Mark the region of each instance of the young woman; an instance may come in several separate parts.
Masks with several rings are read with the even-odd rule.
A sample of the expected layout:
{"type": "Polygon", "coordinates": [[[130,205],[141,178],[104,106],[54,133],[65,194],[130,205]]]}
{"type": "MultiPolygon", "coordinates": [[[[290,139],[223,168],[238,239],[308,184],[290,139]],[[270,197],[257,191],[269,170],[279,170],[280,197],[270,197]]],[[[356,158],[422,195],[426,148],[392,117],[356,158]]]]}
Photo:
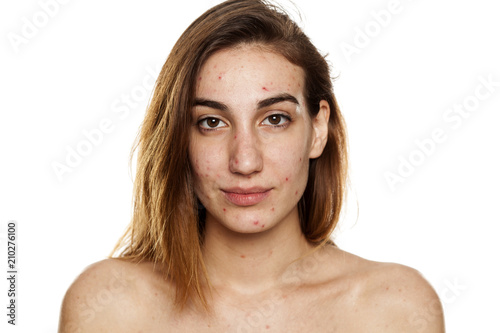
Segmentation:
{"type": "Polygon", "coordinates": [[[130,228],[117,247],[122,250],[118,257],[89,266],[68,290],[61,313],[60,332],[407,332],[444,332],[441,305],[433,289],[416,271],[401,265],[371,262],[338,249],[329,238],[338,220],[343,201],[346,182],[347,159],[344,123],[335,99],[327,63],[308,38],[283,11],[261,0],[229,0],[207,11],[186,30],[174,47],[161,72],[138,141],[138,168],[135,184],[134,214],[130,228]]]}

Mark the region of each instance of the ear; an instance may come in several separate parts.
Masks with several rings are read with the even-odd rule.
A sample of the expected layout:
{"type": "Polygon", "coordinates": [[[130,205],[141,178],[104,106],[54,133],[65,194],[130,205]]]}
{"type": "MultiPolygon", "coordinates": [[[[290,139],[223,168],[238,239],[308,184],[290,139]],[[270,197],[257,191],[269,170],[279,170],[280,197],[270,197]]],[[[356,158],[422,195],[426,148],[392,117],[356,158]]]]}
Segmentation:
{"type": "Polygon", "coordinates": [[[330,108],[328,102],[324,100],[322,100],[319,105],[319,111],[317,115],[312,120],[313,133],[313,137],[311,145],[311,150],[309,156],[310,160],[321,156],[328,139],[328,127],[330,115],[330,108]]]}

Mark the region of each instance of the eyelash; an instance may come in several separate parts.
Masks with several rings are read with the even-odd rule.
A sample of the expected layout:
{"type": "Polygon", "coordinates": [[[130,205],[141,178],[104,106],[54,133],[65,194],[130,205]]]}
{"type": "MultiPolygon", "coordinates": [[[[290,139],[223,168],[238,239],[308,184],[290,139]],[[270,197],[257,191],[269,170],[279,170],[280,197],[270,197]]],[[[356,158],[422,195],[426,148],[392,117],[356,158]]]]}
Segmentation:
{"type": "MultiPolygon", "coordinates": [[[[274,114],[272,114],[265,118],[261,123],[261,124],[265,121],[272,117],[278,116],[281,117],[280,122],[284,119],[286,123],[274,125],[273,124],[265,125],[264,126],[275,128],[284,128],[288,126],[292,120],[292,119],[289,115],[278,113],[274,114]]],[[[218,130],[219,129],[224,127],[226,126],[216,127],[202,126],[201,124],[209,120],[216,120],[220,122],[225,124],[225,122],[220,119],[216,117],[206,117],[201,119],[196,123],[201,131],[209,132],[218,130]]]]}

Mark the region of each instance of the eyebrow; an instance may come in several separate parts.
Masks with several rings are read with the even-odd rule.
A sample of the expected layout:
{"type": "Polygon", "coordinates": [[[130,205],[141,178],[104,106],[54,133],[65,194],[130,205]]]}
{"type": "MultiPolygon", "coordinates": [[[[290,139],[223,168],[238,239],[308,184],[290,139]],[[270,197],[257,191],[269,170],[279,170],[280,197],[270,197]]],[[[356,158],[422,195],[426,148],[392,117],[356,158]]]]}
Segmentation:
{"type": "MultiPolygon", "coordinates": [[[[276,96],[265,99],[258,102],[258,110],[278,103],[285,102],[290,102],[299,105],[298,99],[288,93],[284,93],[276,96]]],[[[229,110],[228,106],[222,103],[215,101],[204,99],[196,98],[195,101],[194,106],[203,106],[219,110],[225,112],[229,110]]]]}

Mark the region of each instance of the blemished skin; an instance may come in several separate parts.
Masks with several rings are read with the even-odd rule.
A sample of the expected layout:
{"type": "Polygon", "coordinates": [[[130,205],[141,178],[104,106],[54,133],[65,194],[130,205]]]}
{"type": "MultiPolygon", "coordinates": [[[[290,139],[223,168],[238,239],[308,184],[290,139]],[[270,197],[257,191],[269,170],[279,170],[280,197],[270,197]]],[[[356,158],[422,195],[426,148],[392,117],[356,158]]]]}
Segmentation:
{"type": "Polygon", "coordinates": [[[194,122],[191,129],[189,156],[195,180],[195,193],[207,210],[203,255],[213,289],[209,301],[214,313],[208,315],[191,304],[179,313],[174,305],[175,287],[163,278],[163,267],[146,262],[135,264],[121,260],[109,259],[92,265],[81,274],[67,292],[61,313],[60,332],[357,332],[416,332],[444,333],[444,323],[441,305],[435,291],[418,272],[406,266],[369,261],[343,251],[333,246],[326,246],[311,253],[313,246],[307,242],[300,229],[297,205],[307,183],[309,160],[320,156],[326,143],[327,127],[330,111],[328,103],[321,101],[317,116],[311,120],[303,97],[304,71],[281,56],[254,45],[245,45],[215,53],[209,58],[200,71],[196,88],[196,104],[192,110],[194,122]]]}

